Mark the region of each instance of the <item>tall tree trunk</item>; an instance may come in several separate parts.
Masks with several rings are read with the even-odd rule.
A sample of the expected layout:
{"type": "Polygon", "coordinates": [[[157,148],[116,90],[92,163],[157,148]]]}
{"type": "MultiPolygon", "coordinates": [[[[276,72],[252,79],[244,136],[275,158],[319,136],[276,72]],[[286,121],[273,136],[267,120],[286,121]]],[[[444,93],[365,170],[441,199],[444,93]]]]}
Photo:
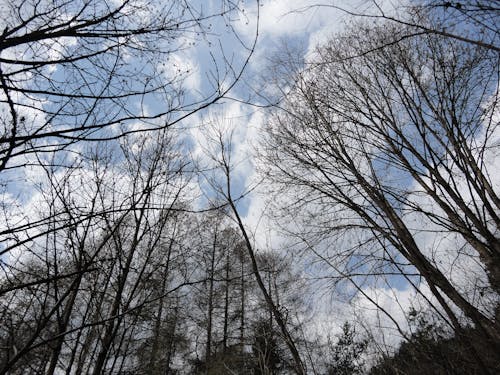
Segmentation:
{"type": "Polygon", "coordinates": [[[217,240],[217,232],[218,228],[216,228],[213,243],[210,262],[209,277],[208,307],[207,314],[207,324],[206,337],[207,335],[206,345],[205,360],[206,372],[208,372],[208,366],[212,350],[211,348],[212,338],[212,330],[213,308],[213,302],[214,280],[214,274],[216,250],[217,240]]]}
{"type": "Polygon", "coordinates": [[[229,279],[230,273],[229,254],[228,250],[226,255],[225,274],[225,285],[224,308],[224,315],[223,338],[223,351],[225,352],[227,351],[228,335],[229,309],[229,285],[230,281],[229,279]]]}
{"type": "Polygon", "coordinates": [[[245,228],[230,193],[230,189],[229,170],[226,170],[227,186],[227,194],[228,202],[235,217],[242,234],[243,235],[252,266],[252,269],[258,285],[263,295],[267,305],[271,311],[278,326],[281,332],[294,361],[294,370],[296,373],[302,375],[307,373],[296,346],[294,340],[289,332],[280,310],[277,307],[271,297],[264,283],[260,273],[253,248],[245,228]]]}

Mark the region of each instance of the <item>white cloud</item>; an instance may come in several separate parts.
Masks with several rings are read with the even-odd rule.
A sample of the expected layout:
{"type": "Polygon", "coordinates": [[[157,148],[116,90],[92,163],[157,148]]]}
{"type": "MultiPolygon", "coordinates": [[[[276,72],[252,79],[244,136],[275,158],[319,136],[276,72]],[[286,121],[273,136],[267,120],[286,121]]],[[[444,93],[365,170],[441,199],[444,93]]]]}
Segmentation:
{"type": "Polygon", "coordinates": [[[200,91],[201,87],[201,78],[196,58],[186,51],[168,55],[168,58],[160,68],[163,72],[167,80],[174,82],[182,82],[182,86],[190,91],[190,94],[196,97],[200,91]]]}
{"type": "MultiPolygon", "coordinates": [[[[292,37],[304,38],[307,42],[307,56],[314,52],[315,47],[323,43],[334,34],[344,29],[347,23],[355,19],[349,12],[360,14],[379,14],[382,9],[385,15],[394,12],[395,4],[389,0],[377,1],[377,8],[373,3],[362,0],[343,0],[324,2],[319,2],[315,0],[271,0],[260,2],[259,21],[259,32],[260,40],[255,60],[261,61],[262,58],[268,56],[271,45],[274,50],[281,48],[272,43],[281,43],[284,39],[292,37]]],[[[246,12],[251,16],[238,24],[236,29],[251,40],[254,36],[257,8],[256,4],[252,4],[246,12]]],[[[403,6],[404,1],[396,5],[403,6]]],[[[259,66],[259,62],[253,65],[259,66]]]]}

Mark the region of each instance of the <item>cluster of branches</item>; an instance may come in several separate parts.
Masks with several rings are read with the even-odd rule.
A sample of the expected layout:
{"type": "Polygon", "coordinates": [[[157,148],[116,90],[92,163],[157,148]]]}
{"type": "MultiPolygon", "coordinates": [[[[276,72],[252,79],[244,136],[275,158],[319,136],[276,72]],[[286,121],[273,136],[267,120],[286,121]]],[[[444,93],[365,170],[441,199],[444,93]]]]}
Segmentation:
{"type": "MultiPolygon", "coordinates": [[[[3,272],[0,287],[2,326],[0,330],[0,374],[47,373],[135,373],[139,374],[188,373],[267,373],[278,369],[289,371],[294,365],[267,303],[256,284],[251,263],[243,238],[224,210],[211,210],[204,214],[192,212],[182,193],[187,184],[168,147],[161,153],[161,140],[155,140],[154,152],[148,147],[127,156],[122,166],[132,180],[129,184],[135,191],[126,193],[120,188],[127,176],[107,170],[95,176],[88,190],[96,207],[104,203],[129,207],[125,211],[97,210],[94,217],[81,223],[73,223],[80,204],[61,194],[61,190],[74,190],[72,178],[66,178],[46,195],[46,208],[62,205],[63,209],[48,227],[57,225],[54,221],[72,223],[64,229],[44,235],[3,259],[3,272]]],[[[288,264],[270,255],[262,254],[256,257],[263,281],[278,306],[299,300],[299,285],[288,264]]],[[[291,316],[285,320],[288,325],[297,321],[291,316]]]]}
{"type": "Polygon", "coordinates": [[[179,370],[217,373],[241,366],[250,372],[292,368],[279,343],[295,348],[286,326],[291,319],[281,315],[280,296],[276,269],[280,261],[255,255],[248,236],[242,241],[220,216],[226,215],[215,206],[216,217],[202,219],[192,215],[189,164],[181,160],[187,150],[178,143],[181,136],[172,127],[223,98],[236,85],[252,54],[255,43],[246,46],[231,23],[241,15],[241,2],[223,1],[211,13],[182,1],[168,2],[127,0],[122,2],[82,1],[63,2],[41,1],[12,1],[1,5],[6,24],[0,38],[1,123],[0,170],[3,193],[3,211],[0,294],[2,303],[1,373],[45,372],[88,373],[167,373],[179,370]],[[192,72],[177,63],[176,55],[191,45],[203,42],[214,64],[203,86],[204,92],[185,92],[183,84],[192,72]],[[218,53],[208,51],[214,38],[213,25],[226,23],[233,42],[240,43],[245,56],[227,57],[221,43],[218,53]],[[266,267],[257,278],[264,301],[255,293],[254,276],[262,264],[266,267]],[[280,330],[273,326],[278,317],[280,330]]]}
{"type": "MultiPolygon", "coordinates": [[[[200,223],[199,218],[190,216],[189,169],[181,156],[184,151],[172,126],[223,98],[236,84],[251,57],[255,45],[245,45],[232,23],[240,14],[242,2],[223,0],[209,13],[184,1],[169,2],[128,0],[121,2],[93,1],[13,1],[2,3],[3,30],[0,36],[1,131],[0,138],[0,175],[2,188],[1,267],[0,293],[2,306],[1,373],[47,372],[87,373],[120,372],[164,373],[180,363],[187,369],[197,356],[200,368],[207,369],[220,352],[244,353],[245,346],[259,341],[248,367],[270,368],[268,344],[273,339],[273,323],[262,323],[253,342],[251,319],[258,320],[260,305],[244,313],[248,299],[259,300],[252,293],[252,274],[259,261],[254,255],[251,271],[230,228],[213,219],[200,223]],[[191,72],[176,64],[175,56],[191,45],[216,38],[211,29],[215,23],[226,24],[234,41],[241,43],[244,58],[227,57],[221,43],[219,53],[209,52],[214,65],[204,84],[205,92],[186,92],[182,84],[191,72]],[[223,344],[216,339],[214,311],[224,304],[223,344]],[[229,255],[240,258],[239,274],[235,275],[234,262],[229,263],[229,255]],[[213,225],[216,229],[211,246],[204,242],[213,225]],[[241,321],[239,340],[234,339],[234,321],[241,321]],[[206,327],[206,339],[197,334],[195,326],[206,327]],[[237,304],[234,295],[237,281],[242,295],[237,304]],[[191,350],[202,341],[206,354],[191,350]],[[225,273],[217,268],[222,256],[225,260],[225,273]],[[224,284],[224,299],[215,296],[224,284]],[[225,246],[217,237],[232,238],[225,246]],[[199,306],[200,312],[192,316],[193,306],[199,306]],[[180,351],[189,359],[179,362],[180,351]],[[192,337],[181,334],[188,328],[192,337]],[[199,242],[187,235],[197,234],[199,242]],[[208,303],[205,292],[209,284],[208,303]]],[[[275,271],[267,271],[269,282],[276,286],[275,271]]]]}
{"type": "MultiPolygon", "coordinates": [[[[181,85],[190,72],[168,62],[191,43],[211,39],[211,19],[223,17],[229,26],[241,3],[225,0],[209,15],[183,1],[84,1],[9,1],[1,6],[7,16],[0,40],[0,181],[2,190],[0,240],[0,373],[214,373],[282,373],[361,372],[366,340],[357,341],[349,325],[335,344],[306,339],[300,323],[307,314],[302,304],[300,276],[291,264],[277,256],[258,251],[239,213],[232,175],[235,167],[230,139],[220,131],[211,139],[217,151],[210,158],[216,174],[207,179],[218,204],[202,212],[196,208],[195,168],[186,159],[186,146],[174,125],[223,98],[241,76],[254,47],[241,44],[248,55],[235,67],[222,51],[218,59],[213,53],[214,73],[206,77],[211,89],[204,93],[186,93],[181,85]],[[329,347],[330,363],[322,357],[324,347],[329,347]]],[[[500,349],[498,294],[500,290],[500,200],[493,170],[498,147],[498,1],[423,2],[400,16],[386,13],[373,0],[377,13],[351,15],[377,20],[373,23],[357,22],[319,48],[313,60],[291,72],[283,101],[271,119],[264,140],[265,177],[277,191],[275,213],[279,223],[292,223],[286,234],[300,239],[306,254],[313,256],[314,272],[349,294],[360,293],[394,324],[402,337],[412,340],[398,320],[379,304],[368,289],[410,286],[465,347],[470,346],[473,360],[485,374],[499,365],[480,352],[485,347],[500,349]]]]}
{"type": "MultiPolygon", "coordinates": [[[[191,73],[175,62],[177,55],[192,44],[208,42],[213,24],[218,17],[229,22],[242,8],[239,2],[223,0],[212,8],[198,8],[183,1],[168,2],[127,0],[122,2],[94,1],[8,1],[2,3],[3,29],[0,36],[0,186],[2,197],[3,222],[0,230],[2,255],[29,244],[31,240],[89,222],[97,215],[95,198],[82,196],[81,207],[73,214],[73,222],[67,223],[58,219],[59,207],[35,219],[23,206],[32,199],[36,190],[45,191],[44,182],[54,185],[54,200],[61,193],[66,199],[75,194],[75,188],[66,191],[50,176],[59,174],[72,176],[71,170],[86,169],[94,163],[99,165],[102,154],[95,156],[95,150],[108,149],[107,157],[127,146],[128,141],[113,142],[129,135],[159,132],[163,134],[166,129],[221,99],[235,84],[245,68],[254,47],[241,45],[246,55],[239,65],[227,58],[221,44],[219,55],[212,53],[214,75],[207,70],[207,81],[202,92],[186,92],[182,83],[191,73]]],[[[128,210],[134,210],[136,202],[132,198],[128,207],[100,207],[105,211],[109,209],[123,214],[128,210]]],[[[235,40],[242,40],[231,27],[235,40]]]]}
{"type": "Polygon", "coordinates": [[[402,336],[408,338],[404,328],[388,311],[378,304],[370,290],[380,288],[388,290],[411,286],[462,341],[471,346],[481,372],[492,373],[498,364],[479,353],[484,345],[500,348],[500,331],[498,297],[500,290],[500,201],[495,166],[498,149],[498,70],[498,2],[431,2],[405,9],[405,15],[386,14],[377,4],[375,13],[349,13],[371,20],[359,20],[318,48],[314,57],[303,65],[289,71],[283,99],[270,121],[263,148],[264,171],[273,183],[279,221],[293,226],[282,225],[287,234],[298,239],[315,264],[322,264],[322,275],[338,287],[341,280],[373,303],[396,327],[402,336]],[[471,323],[478,329],[484,342],[474,344],[465,327],[471,323]]]}
{"type": "MultiPolygon", "coordinates": [[[[221,17],[227,25],[241,9],[239,1],[223,0],[209,13],[202,7],[198,8],[183,1],[168,2],[127,0],[122,2],[102,1],[9,1],[2,5],[3,29],[0,36],[0,80],[1,96],[0,171],[45,162],[40,160],[44,153],[67,150],[77,142],[115,139],[134,132],[144,132],[166,128],[219,100],[231,89],[241,74],[248,60],[243,60],[239,66],[233,65],[222,49],[219,59],[213,53],[213,74],[207,76],[207,89],[190,97],[182,88],[182,81],[192,73],[189,68],[175,63],[174,55],[197,43],[209,42],[213,26],[221,17]]],[[[242,45],[243,51],[251,55],[253,47],[242,45]]]]}
{"type": "Polygon", "coordinates": [[[149,374],[172,373],[230,373],[237,370],[247,373],[290,372],[295,368],[294,359],[287,351],[288,344],[275,320],[277,310],[283,327],[298,326],[297,313],[284,314],[285,306],[294,306],[293,312],[300,310],[300,280],[284,260],[265,253],[255,254],[227,211],[222,206],[212,207],[204,212],[195,211],[192,204],[192,174],[173,131],[169,130],[151,135],[130,136],[122,140],[110,153],[99,149],[71,169],[44,168],[46,176],[32,200],[22,208],[31,213],[30,224],[11,231],[4,243],[0,287],[0,315],[3,323],[0,329],[0,374],[47,373],[138,373],[149,374]],[[259,286],[255,277],[255,269],[259,270],[259,286]]]}

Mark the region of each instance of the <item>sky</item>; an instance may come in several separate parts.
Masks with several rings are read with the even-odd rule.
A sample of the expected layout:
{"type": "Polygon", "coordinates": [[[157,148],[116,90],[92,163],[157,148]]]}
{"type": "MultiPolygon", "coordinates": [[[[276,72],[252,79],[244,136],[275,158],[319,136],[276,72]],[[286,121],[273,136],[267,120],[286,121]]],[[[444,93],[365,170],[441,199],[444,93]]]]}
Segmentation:
{"type": "MultiPolygon", "coordinates": [[[[273,71],[278,61],[288,58],[287,53],[300,64],[312,57],[317,46],[326,41],[336,33],[342,31],[354,18],[341,9],[368,14],[374,11],[368,0],[340,0],[325,2],[331,6],[315,6],[322,3],[315,0],[265,0],[244,2],[239,17],[233,21],[233,30],[227,30],[226,25],[213,24],[214,36],[208,36],[210,48],[206,48],[207,44],[203,43],[180,54],[172,59],[180,66],[187,67],[192,73],[186,78],[185,87],[196,97],[197,93],[209,90],[211,80],[205,79],[214,68],[213,62],[208,57],[212,52],[220,62],[221,55],[231,56],[238,66],[248,55],[247,48],[255,41],[258,19],[258,33],[255,49],[241,79],[224,100],[212,107],[208,111],[189,118],[186,123],[190,129],[190,142],[194,145],[193,156],[202,157],[206,151],[206,123],[233,130],[233,157],[237,167],[234,171],[235,190],[233,195],[238,196],[261,182],[260,178],[255,172],[256,163],[255,154],[269,111],[261,106],[267,106],[275,100],[277,94],[273,89],[273,71]]],[[[254,194],[250,194],[239,203],[239,208],[249,226],[254,232],[260,246],[264,246],[269,240],[257,227],[264,224],[262,217],[266,204],[257,190],[254,194]]],[[[389,13],[393,8],[393,3],[389,0],[377,1],[380,7],[389,13]]],[[[397,5],[404,4],[398,0],[397,5]]],[[[218,3],[214,0],[210,4],[218,3]]]]}
{"type": "MultiPolygon", "coordinates": [[[[216,128],[222,128],[232,134],[233,186],[232,197],[237,197],[249,190],[253,191],[238,202],[238,207],[248,229],[252,233],[257,249],[272,249],[280,252],[287,242],[275,229],[275,225],[265,215],[269,206],[268,195],[261,188],[262,177],[255,171],[259,161],[254,157],[269,112],[265,108],[277,93],[272,88],[273,70],[276,66],[275,61],[286,58],[287,51],[300,65],[313,57],[315,48],[336,33],[342,31],[353,18],[338,8],[345,8],[355,12],[364,13],[372,11],[367,5],[367,1],[357,0],[340,0],[327,2],[338,7],[316,7],[318,0],[263,0],[259,2],[247,0],[242,4],[239,15],[229,21],[222,17],[213,19],[206,33],[185,35],[181,41],[184,48],[169,56],[162,74],[173,79],[182,73],[184,77],[184,86],[189,100],[196,101],[202,99],[207,92],[213,92],[217,74],[222,84],[221,90],[226,89],[232,72],[216,71],[228,62],[238,71],[243,67],[255,42],[255,47],[241,78],[224,99],[206,110],[188,117],[180,126],[183,139],[188,146],[190,155],[203,166],[207,161],[207,154],[218,151],[209,141],[215,137],[216,128]],[[229,77],[224,79],[227,72],[229,77]]],[[[348,301],[340,302],[326,291],[318,294],[314,303],[315,321],[308,329],[319,332],[326,329],[334,333],[340,331],[339,321],[361,314],[366,322],[379,322],[373,326],[391,327],[386,339],[395,343],[399,340],[392,322],[363,297],[358,295],[348,301]]],[[[409,307],[423,302],[408,285],[401,283],[391,288],[370,285],[363,291],[375,300],[403,325],[405,325],[404,313],[409,307]]],[[[201,178],[192,183],[193,195],[201,194],[200,207],[214,197],[209,184],[201,178]]],[[[434,244],[440,241],[447,246],[454,246],[454,238],[441,239],[421,234],[419,238],[420,243],[434,251],[434,244]]],[[[220,2],[216,0],[192,2],[209,13],[213,12],[220,2]]],[[[383,0],[377,4],[386,11],[391,12],[393,3],[401,5],[400,1],[383,0]]],[[[146,103],[150,111],[154,112],[159,103],[146,103]]],[[[467,267],[465,263],[456,265],[457,274],[467,267]]],[[[304,267],[305,275],[309,269],[304,267]]]]}
{"type": "MultiPolygon", "coordinates": [[[[197,119],[200,124],[206,121],[233,130],[234,186],[233,196],[238,196],[250,188],[257,188],[239,202],[238,207],[249,230],[253,235],[256,248],[281,250],[288,245],[286,238],[277,233],[275,224],[265,216],[270,204],[266,192],[260,189],[261,177],[255,169],[259,161],[255,159],[255,152],[269,112],[259,107],[269,103],[265,98],[272,98],[275,93],[270,89],[274,62],[285,57],[287,52],[300,64],[312,59],[316,47],[341,30],[354,19],[339,8],[344,8],[357,13],[369,13],[374,10],[367,6],[367,1],[338,1],[328,2],[338,7],[316,7],[317,1],[311,0],[288,1],[284,0],[263,0],[257,11],[256,2],[249,2],[245,7],[241,21],[235,23],[235,30],[246,44],[250,45],[255,37],[255,22],[258,13],[259,23],[257,44],[241,82],[230,92],[229,97],[236,100],[227,99],[210,111],[210,115],[197,119]]],[[[369,285],[364,288],[365,297],[359,294],[349,300],[340,301],[326,291],[319,293],[314,302],[315,314],[314,324],[310,326],[310,330],[339,332],[339,321],[359,316],[372,327],[384,327],[384,335],[379,332],[375,335],[390,345],[395,345],[402,338],[395,331],[395,323],[369,302],[366,295],[378,302],[405,330],[409,327],[405,315],[411,307],[418,308],[425,305],[423,295],[432,299],[430,291],[423,287],[422,295],[418,295],[406,281],[394,279],[392,285],[369,285]]],[[[466,252],[457,257],[447,250],[463,247],[463,241],[455,236],[442,236],[439,229],[426,224],[425,230],[419,230],[416,239],[421,248],[433,259],[439,258],[439,266],[465,294],[471,296],[477,286],[485,284],[485,275],[481,266],[466,252]],[[476,277],[463,278],[465,270],[476,277]]],[[[196,156],[204,157],[206,140],[206,127],[194,126],[191,131],[196,156]]],[[[204,53],[199,51],[188,56],[184,63],[197,69],[197,78],[191,81],[203,85],[204,53]]],[[[404,2],[379,1],[378,5],[388,14],[393,11],[392,5],[402,6],[404,2]]],[[[417,228],[425,221],[417,217],[409,217],[409,226],[417,228]]],[[[496,300],[494,296],[485,296],[483,303],[487,304],[496,300]]],[[[315,277],[307,266],[303,268],[305,276],[315,277]]],[[[499,155],[491,154],[487,160],[496,160],[499,155]]],[[[495,184],[500,187],[500,179],[496,177],[495,184]]],[[[420,204],[430,204],[423,198],[420,204]]],[[[493,138],[498,139],[498,133],[493,138]]]]}
{"type": "MultiPolygon", "coordinates": [[[[270,103],[263,97],[255,94],[267,91],[270,99],[275,93],[262,83],[270,83],[268,76],[273,67],[273,61],[284,57],[284,51],[290,51],[292,57],[299,62],[306,61],[314,55],[315,48],[336,33],[341,31],[352,18],[338,8],[313,6],[319,2],[312,0],[298,0],[294,1],[280,0],[263,0],[257,10],[256,2],[248,2],[241,21],[235,23],[235,29],[246,45],[250,45],[255,37],[257,13],[259,19],[257,44],[241,82],[227,95],[235,100],[224,100],[202,116],[196,116],[187,121],[192,124],[190,134],[194,147],[193,154],[203,160],[207,150],[207,132],[206,123],[232,130],[233,158],[235,167],[233,175],[234,189],[231,193],[236,197],[250,189],[256,188],[237,204],[248,230],[252,233],[256,249],[264,249],[282,252],[288,240],[275,231],[276,226],[266,215],[269,206],[268,195],[261,187],[262,179],[255,169],[259,161],[254,157],[262,131],[266,125],[268,111],[259,107],[270,103]]],[[[401,338],[395,331],[394,325],[387,315],[382,314],[365,298],[359,295],[351,299],[339,301],[337,295],[330,294],[327,289],[323,289],[310,301],[313,318],[308,325],[308,331],[315,334],[329,332],[334,335],[340,332],[342,321],[359,319],[372,323],[367,326],[383,327],[385,333],[371,332],[387,344],[395,346],[401,338]]],[[[422,303],[405,283],[400,283],[393,289],[371,286],[366,287],[365,293],[377,302],[396,319],[403,328],[408,328],[404,314],[410,307],[422,303]]],[[[202,91],[204,72],[207,68],[206,51],[198,49],[194,53],[186,54],[179,61],[186,66],[194,67],[194,75],[185,83],[193,91],[202,91]]],[[[344,0],[333,2],[337,6],[361,12],[370,11],[365,2],[344,0]]],[[[227,40],[223,37],[225,50],[231,50],[227,46],[234,45],[234,50],[245,54],[238,41],[226,36],[227,40]]],[[[314,277],[314,270],[305,265],[303,269],[305,277],[314,277]]],[[[387,10],[391,9],[390,1],[380,2],[387,10]]],[[[210,187],[202,184],[202,189],[207,189],[206,195],[210,196],[210,187]]]]}
{"type": "MultiPolygon", "coordinates": [[[[269,75],[275,65],[273,61],[283,56],[283,50],[288,49],[293,57],[301,61],[313,53],[315,47],[334,33],[340,31],[348,18],[344,12],[333,8],[308,8],[317,3],[313,0],[288,1],[284,0],[259,1],[260,7],[255,0],[244,3],[240,13],[240,17],[232,22],[233,30],[223,30],[227,25],[213,25],[214,35],[208,35],[210,48],[206,48],[206,43],[184,52],[173,58],[176,65],[190,68],[192,73],[186,78],[185,86],[194,96],[210,88],[210,80],[206,79],[214,69],[213,61],[208,57],[212,52],[220,62],[223,55],[235,62],[236,67],[248,56],[247,48],[252,45],[256,37],[256,23],[258,18],[258,33],[256,45],[242,78],[230,92],[227,99],[212,107],[202,117],[196,116],[188,119],[187,123],[192,124],[191,136],[195,145],[205,145],[205,128],[197,125],[209,122],[234,130],[233,140],[235,157],[239,165],[236,171],[236,179],[243,185],[251,185],[254,166],[250,156],[259,137],[260,129],[264,126],[267,112],[258,107],[268,105],[273,95],[269,81],[269,75]],[[238,35],[236,39],[233,32],[238,35]]],[[[364,2],[343,0],[336,3],[351,7],[356,3],[364,2]]],[[[248,210],[249,204],[242,203],[240,207],[245,216],[252,215],[248,210]]],[[[202,147],[194,149],[195,156],[203,154],[202,147]]]]}

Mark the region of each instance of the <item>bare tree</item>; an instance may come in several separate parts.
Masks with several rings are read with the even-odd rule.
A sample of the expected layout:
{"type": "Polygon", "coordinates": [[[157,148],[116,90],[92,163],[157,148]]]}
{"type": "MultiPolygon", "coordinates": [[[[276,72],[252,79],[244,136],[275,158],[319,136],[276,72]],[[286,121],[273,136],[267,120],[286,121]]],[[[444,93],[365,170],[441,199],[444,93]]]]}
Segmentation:
{"type": "MultiPolygon", "coordinates": [[[[187,165],[179,160],[180,146],[169,129],[197,111],[201,111],[225,96],[238,81],[252,53],[254,44],[245,45],[232,26],[233,18],[242,10],[240,1],[223,1],[198,8],[183,1],[168,2],[127,0],[122,2],[96,1],[13,1],[2,2],[2,28],[0,40],[0,173],[2,220],[0,236],[2,314],[11,318],[2,335],[2,372],[23,372],[27,367],[42,368],[48,373],[73,370],[100,373],[103,368],[119,371],[132,365],[125,355],[138,348],[137,331],[130,328],[155,306],[158,322],[171,306],[164,306],[183,285],[191,282],[180,266],[172,273],[170,259],[164,264],[158,249],[177,249],[181,239],[165,244],[164,237],[173,229],[172,221],[181,220],[175,215],[190,208],[180,200],[187,181],[184,171],[187,165]],[[184,82],[193,72],[178,59],[181,53],[195,43],[204,43],[213,63],[203,88],[187,91],[184,82]],[[208,51],[217,34],[212,32],[215,19],[225,19],[228,31],[245,51],[242,59],[228,58],[222,44],[208,51]],[[157,294],[149,293],[146,283],[162,267],[165,272],[157,294]]],[[[156,324],[150,356],[156,355],[161,325],[156,324]]]]}
{"type": "MultiPolygon", "coordinates": [[[[252,53],[253,46],[241,46],[248,54],[238,63],[228,58],[222,46],[212,53],[214,74],[208,76],[205,92],[186,91],[182,84],[191,73],[176,56],[195,42],[205,41],[210,44],[212,22],[215,17],[224,18],[231,25],[230,17],[241,10],[239,2],[223,1],[209,13],[181,1],[164,4],[160,2],[128,0],[120,3],[96,1],[57,2],[49,1],[9,1],[2,3],[2,17],[5,26],[0,37],[0,186],[2,197],[1,255],[6,254],[44,236],[90,222],[97,209],[89,211],[67,208],[71,220],[63,220],[64,210],[52,211],[34,221],[24,206],[49,176],[71,176],[93,157],[93,149],[108,148],[108,166],[112,168],[113,151],[120,153],[120,144],[112,141],[137,133],[161,132],[222,98],[238,81],[252,53]]],[[[67,190],[63,182],[54,182],[52,199],[87,201],[81,205],[97,205],[100,196],[85,196],[75,189],[67,190]]]]}
{"type": "MultiPolygon", "coordinates": [[[[34,366],[44,368],[46,372],[84,370],[99,373],[103,367],[116,369],[131,366],[124,358],[135,339],[135,330],[131,329],[144,306],[153,305],[165,300],[167,295],[187,281],[180,265],[176,272],[170,271],[170,258],[164,259],[162,251],[165,236],[175,236],[180,222],[175,213],[184,211],[180,200],[186,181],[182,173],[185,164],[179,160],[170,136],[158,133],[156,138],[135,137],[134,146],[123,144],[123,158],[120,163],[111,165],[99,158],[90,161],[88,168],[73,169],[61,177],[58,173],[50,174],[44,195],[50,218],[36,228],[42,233],[19,233],[18,241],[2,260],[2,298],[9,302],[2,313],[19,310],[12,318],[11,332],[2,334],[2,341],[8,335],[14,338],[13,343],[2,348],[2,373],[22,372],[32,352],[49,353],[34,366]],[[154,294],[144,283],[163,267],[165,271],[162,293],[154,294]],[[30,271],[29,264],[33,264],[36,271],[30,271]],[[28,335],[24,327],[30,327],[28,335]]],[[[43,211],[42,199],[34,199],[43,211]]]]}
{"type": "MultiPolygon", "coordinates": [[[[202,40],[204,35],[210,35],[214,17],[226,17],[226,24],[240,9],[239,1],[222,1],[209,13],[183,1],[176,1],[166,4],[156,1],[142,1],[128,0],[120,3],[97,1],[55,2],[49,1],[7,1],[2,7],[4,26],[0,39],[0,72],[2,116],[0,171],[37,163],[36,156],[52,151],[76,151],[71,146],[80,141],[114,139],[130,133],[163,129],[216,102],[230,90],[241,75],[248,59],[242,61],[240,66],[231,65],[222,50],[222,58],[213,57],[218,75],[212,75],[209,90],[197,99],[190,98],[181,85],[193,68],[176,63],[175,54],[202,40]]],[[[243,46],[250,56],[254,47],[243,46]]],[[[58,159],[55,163],[60,164],[64,160],[58,159]]]]}
{"type": "Polygon", "coordinates": [[[271,121],[267,135],[264,156],[268,175],[283,189],[277,188],[279,198],[285,190],[292,194],[281,200],[292,219],[300,212],[306,217],[298,221],[295,231],[322,260],[351,276],[401,274],[413,285],[420,285],[419,279],[409,275],[416,269],[429,288],[459,335],[463,322],[456,308],[482,330],[491,344],[499,346],[500,333],[494,302],[488,306],[464,294],[453,274],[454,262],[442,256],[470,259],[465,267],[472,277],[476,257],[480,259],[494,294],[499,292],[499,201],[491,168],[498,128],[495,117],[498,112],[498,55],[494,50],[434,33],[425,33],[415,38],[398,38],[409,33],[408,27],[393,26],[389,23],[374,26],[358,23],[317,50],[317,59],[296,74],[288,96],[271,121]],[[436,233],[449,240],[444,251],[425,242],[423,232],[430,236],[436,233]]]}
{"type": "MultiPolygon", "coordinates": [[[[398,38],[391,38],[385,41],[379,41],[379,45],[369,46],[373,49],[383,48],[384,45],[397,43],[405,39],[416,37],[426,34],[432,34],[452,39],[483,48],[496,52],[500,52],[500,34],[497,27],[499,20],[500,2],[496,0],[460,0],[456,1],[438,0],[425,0],[404,5],[394,4],[376,0],[367,0],[358,3],[353,7],[339,5],[332,2],[326,2],[314,4],[295,10],[297,12],[305,12],[320,8],[332,8],[352,17],[393,25],[405,26],[405,33],[398,35],[398,38]]],[[[371,50],[364,50],[357,53],[366,53],[371,50]]]]}
{"type": "Polygon", "coordinates": [[[270,287],[266,285],[260,268],[255,250],[248,232],[239,213],[237,206],[237,202],[238,198],[233,197],[232,175],[234,166],[232,160],[232,133],[219,127],[214,129],[211,140],[212,152],[209,156],[212,160],[215,166],[216,174],[207,178],[207,180],[213,189],[215,194],[222,200],[226,202],[232,217],[240,231],[252,266],[252,272],[272,318],[276,322],[279,331],[293,359],[293,371],[299,374],[304,374],[306,369],[296,344],[296,341],[290,332],[287,320],[283,309],[273,298],[270,287]]]}

